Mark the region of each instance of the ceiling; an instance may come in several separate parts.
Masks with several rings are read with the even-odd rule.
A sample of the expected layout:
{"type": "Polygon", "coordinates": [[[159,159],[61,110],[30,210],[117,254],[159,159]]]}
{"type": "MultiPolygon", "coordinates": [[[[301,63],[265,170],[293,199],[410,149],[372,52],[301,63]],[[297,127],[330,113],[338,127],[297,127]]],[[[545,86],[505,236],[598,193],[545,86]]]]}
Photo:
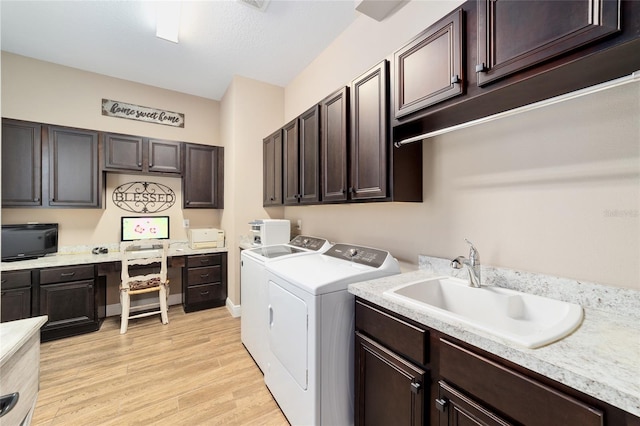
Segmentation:
{"type": "Polygon", "coordinates": [[[284,87],[358,17],[354,0],[271,0],[264,12],[236,0],[182,1],[179,44],[155,37],[156,1],[26,1],[0,0],[1,50],[45,61],[216,100],[220,100],[235,74],[284,87]]]}

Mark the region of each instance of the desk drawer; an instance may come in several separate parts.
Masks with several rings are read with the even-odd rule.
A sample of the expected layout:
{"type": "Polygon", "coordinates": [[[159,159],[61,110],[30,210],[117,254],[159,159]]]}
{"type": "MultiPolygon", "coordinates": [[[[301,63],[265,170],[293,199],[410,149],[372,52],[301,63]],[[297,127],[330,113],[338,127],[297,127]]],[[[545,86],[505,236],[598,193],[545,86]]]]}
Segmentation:
{"type": "Polygon", "coordinates": [[[429,361],[429,333],[402,320],[358,301],[357,300],[355,310],[355,328],[386,346],[386,347],[415,361],[422,365],[426,365],[429,361]]]}
{"type": "Polygon", "coordinates": [[[222,255],[217,253],[218,254],[199,255],[191,256],[187,257],[187,261],[186,263],[188,268],[214,266],[220,266],[222,263],[222,255]]]}
{"type": "Polygon", "coordinates": [[[66,282],[89,279],[95,279],[95,270],[94,265],[84,265],[82,266],[77,266],[53,268],[44,269],[40,271],[40,284],[48,284],[62,282],[66,282]]]}
{"type": "Polygon", "coordinates": [[[31,286],[31,270],[25,270],[23,271],[19,271],[3,272],[1,275],[1,285],[2,290],[7,290],[16,288],[27,287],[31,286]]]}
{"type": "Polygon", "coordinates": [[[194,304],[222,299],[223,293],[223,285],[221,282],[216,284],[206,284],[191,286],[187,288],[188,295],[188,299],[190,304],[194,304]]]}
{"type": "Polygon", "coordinates": [[[210,266],[212,267],[192,268],[188,269],[187,276],[188,274],[188,286],[197,285],[207,283],[213,283],[221,281],[221,266],[210,266]]]}

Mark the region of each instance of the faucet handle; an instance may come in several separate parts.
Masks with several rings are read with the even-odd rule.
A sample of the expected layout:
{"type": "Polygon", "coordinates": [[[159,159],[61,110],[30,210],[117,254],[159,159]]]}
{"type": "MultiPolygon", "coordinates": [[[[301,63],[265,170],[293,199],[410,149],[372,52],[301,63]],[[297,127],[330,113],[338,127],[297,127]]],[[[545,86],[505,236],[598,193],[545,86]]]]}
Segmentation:
{"type": "Polygon", "coordinates": [[[479,260],[479,254],[472,242],[470,242],[466,237],[465,240],[469,245],[470,247],[470,252],[469,256],[470,260],[475,261],[479,260]]]}

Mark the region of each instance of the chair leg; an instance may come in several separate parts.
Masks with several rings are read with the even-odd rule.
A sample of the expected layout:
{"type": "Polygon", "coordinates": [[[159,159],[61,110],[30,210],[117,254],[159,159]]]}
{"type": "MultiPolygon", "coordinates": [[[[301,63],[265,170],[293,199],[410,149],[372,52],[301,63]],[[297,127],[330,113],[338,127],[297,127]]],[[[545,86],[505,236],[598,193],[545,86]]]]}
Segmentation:
{"type": "Polygon", "coordinates": [[[161,315],[162,323],[166,325],[169,321],[168,316],[168,293],[167,286],[161,284],[159,294],[159,299],[161,315]]]}
{"type": "Polygon", "coordinates": [[[121,323],[120,334],[125,334],[127,331],[130,312],[130,297],[127,291],[120,291],[121,306],[122,310],[121,317],[121,323]]]}

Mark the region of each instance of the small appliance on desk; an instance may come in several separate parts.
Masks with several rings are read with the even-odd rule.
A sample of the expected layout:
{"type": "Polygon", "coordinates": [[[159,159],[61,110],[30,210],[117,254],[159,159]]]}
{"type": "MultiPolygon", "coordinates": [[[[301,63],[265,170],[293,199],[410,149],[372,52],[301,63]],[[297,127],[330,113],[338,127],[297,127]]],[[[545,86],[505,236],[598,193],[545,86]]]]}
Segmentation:
{"type": "Polygon", "coordinates": [[[220,248],[225,246],[225,235],[223,230],[212,228],[204,228],[200,229],[189,229],[188,232],[189,247],[192,249],[220,248]]]}
{"type": "Polygon", "coordinates": [[[286,244],[290,241],[291,225],[289,220],[277,219],[257,219],[248,223],[251,225],[252,237],[252,244],[255,246],[282,244],[286,244]]]}

